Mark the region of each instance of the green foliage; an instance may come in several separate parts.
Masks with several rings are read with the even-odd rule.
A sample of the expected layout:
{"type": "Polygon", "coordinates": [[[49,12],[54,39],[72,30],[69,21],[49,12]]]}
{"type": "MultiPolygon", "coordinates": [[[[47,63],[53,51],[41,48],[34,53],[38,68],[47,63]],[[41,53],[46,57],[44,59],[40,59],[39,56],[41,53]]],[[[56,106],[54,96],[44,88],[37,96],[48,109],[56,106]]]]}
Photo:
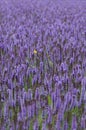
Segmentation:
{"type": "Polygon", "coordinates": [[[48,97],[48,105],[51,106],[52,104],[52,100],[50,95],[48,95],[47,99],[48,97]]]}
{"type": "Polygon", "coordinates": [[[25,87],[25,91],[28,91],[28,87],[25,83],[24,89],[25,87]]]}
{"type": "Polygon", "coordinates": [[[32,87],[32,75],[30,73],[29,80],[29,85],[31,89],[32,87]]]}
{"type": "Polygon", "coordinates": [[[2,107],[2,112],[4,115],[4,106],[5,104],[3,102],[2,107]]]}
{"type": "Polygon", "coordinates": [[[71,130],[72,117],[72,115],[76,115],[78,118],[79,121],[82,114],[82,107],[80,107],[80,108],[76,106],[75,108],[74,106],[74,108],[70,110],[65,112],[64,115],[64,119],[67,119],[67,121],[69,125],[69,126],[68,130],[71,130]]]}
{"type": "Polygon", "coordinates": [[[39,124],[40,130],[42,129],[42,123],[43,121],[42,116],[42,112],[43,111],[39,110],[38,118],[38,122],[39,124]]]}
{"type": "Polygon", "coordinates": [[[70,111],[66,111],[64,114],[64,119],[67,119],[67,121],[69,125],[68,130],[70,130],[71,126],[72,118],[72,114],[71,109],[70,111]]]}
{"type": "Polygon", "coordinates": [[[50,60],[48,60],[49,64],[50,67],[53,68],[53,62],[50,60]]]}
{"type": "Polygon", "coordinates": [[[79,108],[77,107],[75,107],[71,110],[72,114],[73,114],[77,116],[79,116],[79,108]]]}
{"type": "Polygon", "coordinates": [[[10,130],[9,125],[6,125],[6,130],[10,130]]]}
{"type": "Polygon", "coordinates": [[[32,79],[33,77],[31,73],[28,78],[27,80],[25,77],[24,81],[24,85],[25,91],[28,91],[28,88],[32,88],[32,79]],[[28,79],[28,83],[27,81],[28,79]]]}
{"type": "Polygon", "coordinates": [[[30,124],[29,130],[33,130],[33,119],[32,121],[31,119],[30,124]]]}
{"type": "Polygon", "coordinates": [[[52,119],[52,126],[54,126],[54,116],[52,119]]]}

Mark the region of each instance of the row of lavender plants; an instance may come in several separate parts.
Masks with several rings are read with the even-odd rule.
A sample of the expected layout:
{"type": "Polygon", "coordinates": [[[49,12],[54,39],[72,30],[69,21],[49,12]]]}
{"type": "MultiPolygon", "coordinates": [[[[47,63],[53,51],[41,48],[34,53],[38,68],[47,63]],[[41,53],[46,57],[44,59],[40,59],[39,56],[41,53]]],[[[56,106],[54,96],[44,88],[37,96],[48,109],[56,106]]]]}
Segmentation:
{"type": "Polygon", "coordinates": [[[85,15],[86,4],[82,6],[80,2],[77,7],[73,4],[61,3],[55,0],[51,1],[46,0],[42,1],[38,1],[34,0],[31,2],[30,0],[10,1],[3,0],[0,5],[0,130],[85,130],[86,126],[86,31],[85,27],[86,23],[85,15]]]}

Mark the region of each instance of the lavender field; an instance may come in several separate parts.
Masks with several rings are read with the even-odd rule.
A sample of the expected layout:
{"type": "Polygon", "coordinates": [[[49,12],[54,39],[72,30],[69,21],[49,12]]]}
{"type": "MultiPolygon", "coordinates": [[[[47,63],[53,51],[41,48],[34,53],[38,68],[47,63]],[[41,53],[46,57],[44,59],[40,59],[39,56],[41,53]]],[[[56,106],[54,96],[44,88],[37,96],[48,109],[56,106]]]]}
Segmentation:
{"type": "Polygon", "coordinates": [[[1,0],[0,3],[0,130],[86,130],[86,1],[84,0],[42,0],[1,0]]]}

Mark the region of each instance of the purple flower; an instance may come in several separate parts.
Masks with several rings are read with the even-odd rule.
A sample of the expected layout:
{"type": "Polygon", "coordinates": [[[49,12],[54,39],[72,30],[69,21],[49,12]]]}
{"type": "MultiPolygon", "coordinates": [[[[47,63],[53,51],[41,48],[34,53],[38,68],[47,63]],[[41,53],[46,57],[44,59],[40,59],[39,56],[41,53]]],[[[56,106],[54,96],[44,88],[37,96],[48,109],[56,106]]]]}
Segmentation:
{"type": "Polygon", "coordinates": [[[67,120],[65,120],[63,126],[63,130],[68,130],[68,124],[67,120]]]}
{"type": "Polygon", "coordinates": [[[27,98],[30,100],[32,100],[33,96],[32,91],[31,89],[28,89],[27,98]]]}
{"type": "Polygon", "coordinates": [[[22,113],[20,111],[18,114],[18,121],[22,121],[22,113]]]}
{"type": "Polygon", "coordinates": [[[36,88],[35,93],[35,99],[38,100],[40,99],[40,92],[39,88],[36,88]]]}
{"type": "Polygon", "coordinates": [[[22,106],[22,117],[25,118],[26,114],[26,110],[25,106],[22,106]]]}
{"type": "Polygon", "coordinates": [[[47,130],[46,123],[47,122],[43,122],[42,125],[42,130],[47,130]]]}
{"type": "Polygon", "coordinates": [[[59,97],[57,97],[56,104],[55,103],[56,109],[57,112],[60,108],[61,106],[61,98],[59,97]]]}
{"type": "Polygon", "coordinates": [[[77,130],[77,120],[75,115],[73,115],[72,120],[72,130],[77,130]]]}
{"type": "Polygon", "coordinates": [[[57,130],[61,130],[61,123],[57,118],[56,125],[57,126],[55,126],[57,130]]]}
{"type": "Polygon", "coordinates": [[[27,114],[29,119],[30,119],[32,115],[31,114],[31,106],[30,104],[27,108],[27,113],[29,114],[27,114]]]}
{"type": "Polygon", "coordinates": [[[86,127],[86,116],[84,115],[82,115],[81,120],[81,128],[85,129],[86,127]]]}
{"type": "Polygon", "coordinates": [[[37,122],[36,120],[33,126],[33,130],[39,130],[38,120],[37,122]]]}

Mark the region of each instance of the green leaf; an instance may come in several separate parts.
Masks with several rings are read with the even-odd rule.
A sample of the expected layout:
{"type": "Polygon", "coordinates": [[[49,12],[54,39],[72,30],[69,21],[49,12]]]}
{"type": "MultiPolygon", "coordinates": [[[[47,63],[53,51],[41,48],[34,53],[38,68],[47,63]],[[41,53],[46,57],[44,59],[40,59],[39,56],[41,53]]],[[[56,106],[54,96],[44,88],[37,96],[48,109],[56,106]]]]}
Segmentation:
{"type": "Polygon", "coordinates": [[[67,119],[68,123],[68,130],[71,130],[72,116],[72,111],[70,109],[68,112],[67,110],[64,114],[64,119],[67,119]]]}
{"type": "Polygon", "coordinates": [[[50,59],[48,60],[50,67],[54,68],[53,67],[53,63],[50,59]]]}
{"type": "Polygon", "coordinates": [[[28,87],[25,83],[24,89],[25,87],[25,91],[28,91],[28,87]]]}
{"type": "Polygon", "coordinates": [[[76,107],[72,109],[72,114],[75,114],[77,117],[79,114],[79,109],[80,108],[76,107]]]}
{"type": "Polygon", "coordinates": [[[50,95],[48,95],[48,105],[51,106],[52,104],[52,100],[50,95]]]}
{"type": "Polygon", "coordinates": [[[54,118],[53,116],[52,122],[52,126],[56,125],[54,123],[54,118]]]}
{"type": "Polygon", "coordinates": [[[42,120],[43,122],[42,117],[42,111],[40,109],[38,116],[38,121],[40,129],[41,130],[42,128],[42,120]]]}
{"type": "Polygon", "coordinates": [[[7,124],[6,129],[6,130],[10,130],[9,126],[7,124]]]}
{"type": "Polygon", "coordinates": [[[29,85],[31,89],[32,87],[32,75],[30,73],[29,80],[29,85]]]}
{"type": "Polygon", "coordinates": [[[31,119],[30,124],[29,130],[33,130],[33,119],[32,121],[31,119]]]}

